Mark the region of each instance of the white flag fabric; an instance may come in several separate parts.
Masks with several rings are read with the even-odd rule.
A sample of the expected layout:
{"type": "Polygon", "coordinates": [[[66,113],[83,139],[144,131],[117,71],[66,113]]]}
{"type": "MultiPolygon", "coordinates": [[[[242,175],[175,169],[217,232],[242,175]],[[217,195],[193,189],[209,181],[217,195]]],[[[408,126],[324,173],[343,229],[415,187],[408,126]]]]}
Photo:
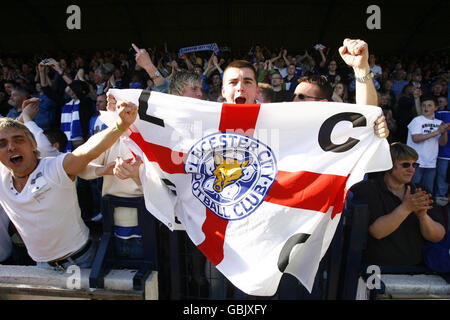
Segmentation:
{"type": "MultiPolygon", "coordinates": [[[[131,102],[139,106],[139,117],[131,127],[128,138],[131,150],[142,157],[145,169],[140,174],[147,209],[171,229],[185,229],[192,241],[215,266],[238,288],[250,295],[270,296],[275,294],[284,271],[293,275],[311,292],[318,266],[332,239],[340,217],[348,190],[354,184],[362,180],[365,173],[386,170],[392,167],[388,142],[374,135],[373,123],[382,111],[379,107],[327,102],[298,102],[246,105],[224,104],[135,89],[113,89],[109,91],[117,100],[131,102]]],[[[101,118],[110,125],[114,125],[114,116],[101,118]]]]}

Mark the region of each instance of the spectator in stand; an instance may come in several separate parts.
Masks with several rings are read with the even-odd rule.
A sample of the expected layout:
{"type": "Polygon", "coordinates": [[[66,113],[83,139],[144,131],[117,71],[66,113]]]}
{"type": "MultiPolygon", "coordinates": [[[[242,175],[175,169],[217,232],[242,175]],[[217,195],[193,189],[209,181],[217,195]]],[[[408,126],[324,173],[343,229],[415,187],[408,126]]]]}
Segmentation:
{"type": "Polygon", "coordinates": [[[107,73],[105,69],[101,66],[94,71],[93,78],[93,82],[95,83],[96,87],[96,94],[99,95],[105,92],[105,91],[107,84],[107,73]]]}
{"type": "Polygon", "coordinates": [[[69,142],[66,149],[66,153],[74,150],[88,139],[89,135],[89,124],[90,118],[95,114],[95,109],[93,101],[88,97],[89,87],[85,81],[77,80],[72,80],[69,75],[65,74],[61,67],[53,58],[47,64],[61,76],[67,84],[66,91],[70,98],[66,99],[64,95],[60,95],[52,89],[47,82],[47,78],[45,74],[46,63],[42,60],[39,64],[40,82],[42,90],[47,97],[54,101],[58,106],[62,106],[61,111],[61,128],[65,133],[69,142]]]}
{"type": "Polygon", "coordinates": [[[393,80],[393,85],[392,90],[394,94],[395,98],[396,98],[399,96],[403,89],[408,83],[409,82],[405,80],[406,74],[404,70],[402,69],[400,69],[395,72],[395,77],[393,80]]]}
{"type": "Polygon", "coordinates": [[[11,90],[11,95],[9,100],[8,103],[14,107],[12,108],[11,108],[6,116],[12,119],[17,119],[22,111],[22,103],[28,98],[29,98],[30,93],[29,92],[26,88],[21,87],[17,87],[11,90]]]}
{"type": "Polygon", "coordinates": [[[284,54],[285,50],[282,50],[276,58],[271,59],[271,63],[272,62],[274,66],[273,68],[274,70],[279,72],[283,79],[284,78],[287,76],[287,70],[285,61],[282,57],[283,53],[284,54]]]}
{"type": "Polygon", "coordinates": [[[106,125],[99,119],[100,111],[106,111],[107,103],[107,98],[105,93],[103,93],[97,96],[96,105],[96,114],[93,115],[90,120],[89,125],[89,137],[97,133],[98,132],[107,128],[107,125],[106,125]]]}
{"type": "Polygon", "coordinates": [[[397,124],[395,119],[393,115],[393,108],[391,102],[391,96],[388,94],[382,94],[378,93],[378,95],[379,107],[382,108],[384,116],[385,116],[389,131],[390,131],[390,136],[387,138],[389,142],[393,141],[396,134],[397,128],[397,124]]]}
{"type": "Polygon", "coordinates": [[[332,100],[335,102],[342,102],[347,103],[349,102],[348,97],[348,92],[347,87],[343,82],[339,82],[335,84],[335,85],[332,96],[332,100]]]}
{"type": "Polygon", "coordinates": [[[334,87],[336,83],[341,81],[341,77],[338,72],[337,70],[338,70],[337,62],[335,60],[331,60],[328,65],[328,66],[327,70],[323,70],[322,73],[322,75],[326,76],[328,81],[332,87],[334,87]]]}
{"type": "Polygon", "coordinates": [[[295,64],[289,64],[287,70],[287,76],[283,79],[286,89],[286,91],[293,93],[295,91],[296,85],[297,87],[299,77],[295,64]]]}
{"type": "Polygon", "coordinates": [[[171,82],[169,86],[169,93],[175,95],[189,97],[199,99],[204,99],[202,88],[202,77],[198,73],[191,71],[186,71],[178,71],[173,77],[171,82]]]}
{"type": "Polygon", "coordinates": [[[393,103],[394,105],[396,100],[395,94],[392,89],[393,87],[393,83],[394,83],[392,79],[387,79],[383,84],[382,88],[380,88],[380,93],[386,93],[390,95],[392,104],[393,103]]]}
{"type": "Polygon", "coordinates": [[[439,110],[445,111],[449,110],[448,105],[448,97],[443,95],[444,96],[439,96],[437,100],[438,102],[439,110]]]}
{"type": "Polygon", "coordinates": [[[374,75],[375,78],[380,82],[381,82],[383,71],[382,73],[382,68],[378,65],[376,63],[376,56],[373,54],[372,53],[369,57],[369,65],[371,70],[374,75]]]}
{"type": "Polygon", "coordinates": [[[36,141],[30,131],[20,122],[6,118],[0,120],[0,160],[3,165],[0,169],[1,182],[0,187],[2,196],[0,202],[22,238],[30,255],[37,263],[38,267],[62,270],[75,263],[83,268],[90,267],[95,254],[95,246],[89,238],[89,230],[81,219],[75,188],[75,177],[89,162],[111,146],[130,125],[135,121],[137,113],[136,106],[122,104],[120,110],[117,126],[113,128],[109,128],[73,152],[49,158],[39,158],[37,148],[36,141]],[[40,201],[35,201],[38,196],[40,201]]]}
{"type": "Polygon", "coordinates": [[[421,104],[422,114],[414,118],[408,126],[408,130],[407,145],[411,147],[417,151],[419,167],[415,171],[412,181],[423,186],[428,193],[433,193],[434,187],[434,181],[436,173],[436,162],[439,150],[439,146],[446,146],[448,139],[447,131],[450,127],[450,123],[446,124],[440,120],[435,118],[434,113],[438,110],[436,99],[431,96],[423,96],[421,104]]]}
{"type": "MultiPolygon", "coordinates": [[[[378,106],[378,102],[377,93],[373,81],[369,81],[373,78],[368,62],[368,47],[367,43],[361,40],[355,40],[346,38],[343,42],[343,46],[339,47],[339,52],[342,58],[347,65],[353,68],[355,75],[358,79],[356,87],[356,103],[359,104],[378,106]]],[[[313,76],[302,77],[295,91],[294,101],[331,101],[333,91],[325,76],[313,76]]],[[[388,127],[384,116],[380,116],[375,122],[374,131],[380,137],[384,138],[388,137],[389,133],[388,127]]]]}
{"type": "MultiPolygon", "coordinates": [[[[448,186],[447,179],[448,165],[450,158],[450,140],[444,145],[439,145],[439,149],[437,158],[436,169],[436,176],[434,188],[434,193],[436,200],[437,205],[442,206],[446,206],[448,203],[448,186]]],[[[435,111],[435,118],[441,121],[446,124],[450,123],[450,112],[446,109],[435,111]]]]}
{"type": "Polygon", "coordinates": [[[431,90],[431,94],[435,97],[437,98],[441,96],[444,92],[443,87],[440,81],[435,81],[432,85],[431,90]]]}
{"type": "Polygon", "coordinates": [[[397,121],[398,128],[395,140],[406,144],[408,132],[407,127],[414,117],[419,116],[422,112],[421,106],[420,97],[422,93],[421,89],[416,88],[412,85],[407,84],[404,88],[401,94],[398,98],[397,102],[397,106],[395,108],[394,116],[397,121]]]}
{"type": "Polygon", "coordinates": [[[279,71],[276,70],[276,71],[271,74],[271,78],[272,90],[274,91],[274,95],[273,102],[287,102],[292,101],[293,97],[293,93],[286,91],[283,87],[283,80],[282,76],[279,71]]]}
{"type": "Polygon", "coordinates": [[[417,71],[412,74],[412,79],[409,84],[413,85],[416,88],[420,88],[425,94],[429,90],[424,81],[422,81],[422,73],[417,71]]]}
{"type": "Polygon", "coordinates": [[[41,87],[41,83],[36,83],[35,88],[36,86],[36,94],[33,95],[40,99],[39,106],[39,111],[34,120],[38,126],[45,130],[54,127],[59,127],[59,121],[57,122],[59,119],[56,114],[57,112],[57,107],[55,102],[45,95],[41,87]]]}
{"type": "Polygon", "coordinates": [[[393,165],[392,169],[373,179],[358,183],[351,188],[354,195],[353,199],[367,203],[369,208],[369,234],[366,247],[363,253],[363,262],[369,265],[374,264],[381,266],[412,266],[423,265],[423,260],[422,250],[424,239],[435,243],[441,241],[445,234],[445,230],[442,224],[442,216],[440,210],[432,206],[431,196],[411,181],[417,165],[418,154],[414,149],[401,143],[396,142],[391,145],[390,149],[393,165]]]}

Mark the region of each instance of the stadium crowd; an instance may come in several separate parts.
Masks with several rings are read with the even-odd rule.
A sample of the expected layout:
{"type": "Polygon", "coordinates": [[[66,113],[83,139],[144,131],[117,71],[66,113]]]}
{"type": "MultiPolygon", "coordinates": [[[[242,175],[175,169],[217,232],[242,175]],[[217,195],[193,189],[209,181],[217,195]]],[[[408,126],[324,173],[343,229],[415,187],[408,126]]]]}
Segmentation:
{"type": "MultiPolygon", "coordinates": [[[[222,83],[226,67],[236,60],[244,60],[252,64],[256,72],[259,91],[256,101],[260,103],[286,102],[304,100],[321,100],[325,97],[310,96],[296,92],[297,85],[307,77],[316,81],[324,78],[331,89],[325,100],[356,104],[357,80],[352,68],[339,55],[338,50],[319,44],[292,53],[283,48],[269,48],[257,45],[250,48],[243,54],[235,53],[234,48],[220,47],[218,52],[192,50],[181,54],[165,45],[160,48],[139,49],[134,43],[126,53],[113,49],[102,52],[80,50],[68,53],[39,52],[31,56],[24,54],[1,54],[0,59],[0,117],[20,120],[35,136],[42,156],[58,157],[61,153],[74,152],[88,141],[91,136],[107,128],[99,119],[99,112],[112,106],[119,108],[114,100],[105,94],[112,88],[138,88],[220,102],[228,100],[223,96],[222,83]]],[[[431,210],[431,196],[435,207],[444,207],[447,214],[450,149],[447,134],[450,110],[448,105],[450,64],[448,51],[435,51],[420,55],[402,56],[369,54],[368,61],[371,71],[368,81],[373,81],[377,94],[378,106],[382,108],[390,133],[388,139],[389,143],[400,142],[413,148],[418,153],[410,152],[406,160],[397,154],[396,159],[414,161],[403,169],[413,170],[410,179],[423,187],[422,199],[431,210]]],[[[96,165],[65,172],[77,175],[76,188],[82,219],[90,227],[102,220],[101,197],[106,194],[128,197],[142,195],[138,172],[141,161],[129,162],[132,154],[119,141],[111,141],[111,146],[87,161],[96,165]],[[122,181],[128,178],[134,179],[131,185],[122,181]]],[[[142,256],[138,224],[135,210],[123,208],[114,215],[117,252],[135,257],[142,256]]],[[[11,245],[4,244],[0,264],[34,264],[21,237],[4,212],[0,212],[0,240],[11,245]]],[[[95,253],[90,244],[84,244],[79,257],[95,253]]],[[[448,215],[443,214],[443,227],[448,231],[448,215]]],[[[445,246],[445,239],[429,237],[445,246]]],[[[86,232],[80,227],[83,236],[80,245],[85,242],[86,232]]],[[[421,259],[411,259],[411,264],[422,263],[421,259]]],[[[129,120],[125,117],[121,125],[125,128],[129,120]]],[[[411,205],[411,212],[419,208],[411,205]]],[[[404,193],[398,197],[403,200],[404,193]]]]}

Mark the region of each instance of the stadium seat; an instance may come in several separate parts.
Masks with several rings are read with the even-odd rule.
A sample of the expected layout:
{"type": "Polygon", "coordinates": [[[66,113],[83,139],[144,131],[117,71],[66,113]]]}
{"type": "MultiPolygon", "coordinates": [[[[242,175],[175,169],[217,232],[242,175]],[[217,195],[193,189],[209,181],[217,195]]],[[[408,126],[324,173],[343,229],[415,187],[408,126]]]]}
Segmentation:
{"type": "Polygon", "coordinates": [[[138,269],[133,279],[133,286],[134,290],[143,290],[143,285],[150,272],[158,269],[157,250],[157,231],[155,218],[146,209],[143,197],[126,198],[109,195],[105,195],[102,200],[103,226],[103,232],[89,278],[89,284],[90,288],[104,288],[103,278],[112,268],[127,268],[138,269]],[[124,259],[116,257],[113,243],[114,231],[113,213],[115,207],[124,207],[137,208],[138,214],[138,225],[142,236],[144,255],[142,259],[124,259]]]}

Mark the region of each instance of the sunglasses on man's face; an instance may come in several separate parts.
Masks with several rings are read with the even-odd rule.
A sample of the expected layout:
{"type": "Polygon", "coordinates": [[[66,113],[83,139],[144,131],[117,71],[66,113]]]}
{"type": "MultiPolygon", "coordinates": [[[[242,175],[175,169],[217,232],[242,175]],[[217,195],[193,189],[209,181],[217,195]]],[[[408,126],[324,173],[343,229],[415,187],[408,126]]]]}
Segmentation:
{"type": "Polygon", "coordinates": [[[295,94],[294,98],[295,97],[296,97],[300,100],[304,100],[308,98],[311,99],[319,100],[323,100],[325,99],[321,97],[317,97],[306,95],[301,93],[299,94],[295,94]]]}
{"type": "Polygon", "coordinates": [[[401,165],[401,166],[406,169],[410,167],[411,165],[415,170],[418,166],[419,168],[419,163],[413,162],[415,163],[404,162],[399,164],[401,165]]]}

